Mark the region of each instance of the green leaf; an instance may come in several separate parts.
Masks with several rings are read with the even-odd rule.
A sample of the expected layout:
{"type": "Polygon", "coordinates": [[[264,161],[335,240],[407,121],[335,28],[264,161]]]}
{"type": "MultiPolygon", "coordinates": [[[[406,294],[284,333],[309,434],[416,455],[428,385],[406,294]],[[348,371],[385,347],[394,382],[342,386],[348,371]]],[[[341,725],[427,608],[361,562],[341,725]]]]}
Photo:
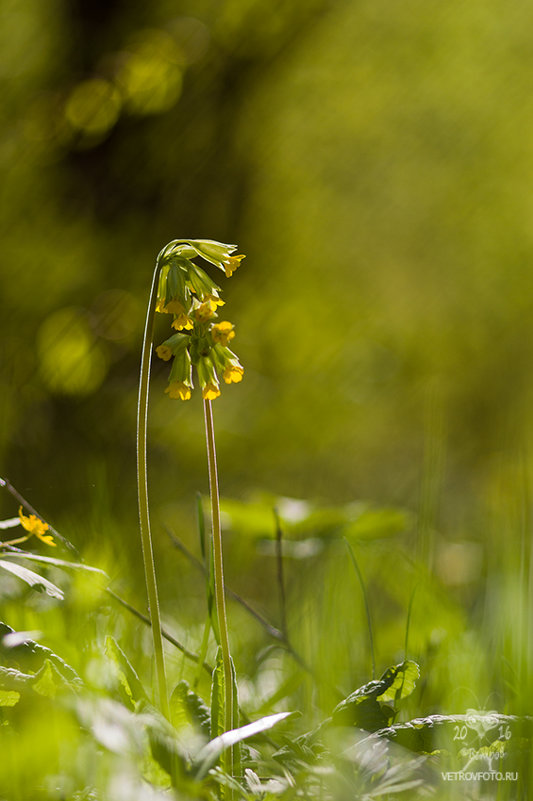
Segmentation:
{"type": "Polygon", "coordinates": [[[113,637],[108,635],[105,641],[105,646],[106,652],[114,664],[116,669],[119,680],[123,690],[123,699],[127,705],[133,709],[137,701],[147,699],[147,695],[141,682],[136,672],[127,657],[113,637]]]}
{"type": "Polygon", "coordinates": [[[156,761],[170,777],[174,787],[180,787],[187,777],[189,770],[189,757],[179,740],[173,727],[159,712],[147,704],[142,704],[142,714],[138,716],[138,720],[143,722],[147,732],[153,757],[156,761]]]}
{"type": "Polygon", "coordinates": [[[224,673],[222,651],[219,646],[216,653],[215,666],[212,675],[211,698],[211,721],[210,734],[212,740],[222,734],[224,730],[224,673]]]}
{"type": "Polygon", "coordinates": [[[94,738],[97,742],[113,753],[126,756],[142,757],[146,749],[146,736],[141,716],[136,715],[121,704],[108,698],[92,698],[86,694],[76,700],[75,708],[80,721],[85,728],[91,731],[94,738]]]}
{"type": "Polygon", "coordinates": [[[77,686],[65,678],[48,658],[38,672],[34,674],[23,673],[19,669],[0,667],[0,689],[7,691],[14,691],[18,692],[27,689],[31,689],[41,695],[53,698],[62,690],[66,688],[72,688],[77,686]]]}
{"type": "Polygon", "coordinates": [[[494,745],[494,750],[501,751],[504,742],[517,743],[520,748],[533,739],[533,716],[506,715],[494,712],[476,713],[465,714],[453,715],[443,715],[437,714],[392,725],[374,733],[360,742],[360,744],[371,743],[383,740],[388,740],[418,753],[433,753],[436,749],[457,750],[464,748],[487,749],[494,745]],[[501,742],[502,731],[506,733],[508,740],[501,742]]]}
{"type": "Polygon", "coordinates": [[[67,682],[80,687],[82,683],[76,671],[59,656],[48,648],[30,639],[24,638],[24,641],[16,644],[11,644],[8,638],[18,634],[12,628],[3,622],[0,622],[0,654],[3,660],[22,666],[34,671],[40,669],[46,660],[50,660],[67,682]]]}
{"type": "Polygon", "coordinates": [[[50,596],[60,600],[64,600],[64,594],[62,590],[54,584],[48,580],[34,572],[22,566],[16,564],[12,564],[0,559],[0,567],[16,576],[34,588],[39,589],[43,589],[50,596]]]}
{"type": "Polygon", "coordinates": [[[63,688],[65,683],[62,676],[52,664],[50,660],[46,660],[42,668],[36,675],[33,684],[33,690],[46,697],[55,698],[59,689],[63,688]]]}
{"type": "Polygon", "coordinates": [[[397,702],[411,693],[419,676],[419,669],[417,664],[408,660],[402,663],[387,669],[379,679],[370,682],[355,691],[337,705],[333,712],[331,721],[333,725],[352,725],[372,731],[388,726],[395,714],[395,709],[386,703],[390,701],[397,702]]]}
{"type": "Polygon", "coordinates": [[[16,526],[20,525],[20,517],[10,518],[11,519],[0,520],[0,530],[16,527],[16,526]]]}
{"type": "Polygon", "coordinates": [[[387,670],[383,676],[382,681],[389,673],[392,678],[392,682],[388,688],[377,698],[381,701],[393,701],[395,704],[401,700],[409,696],[413,691],[420,676],[420,670],[418,665],[413,661],[407,660],[401,664],[387,670]]]}
{"type": "Polygon", "coordinates": [[[287,712],[283,712],[265,717],[239,728],[221,734],[204,746],[198,754],[195,760],[195,775],[197,779],[203,779],[207,773],[217,762],[221,753],[226,749],[244,740],[270,729],[293,713],[287,712]]]}
{"type": "MultiPolygon", "coordinates": [[[[233,661],[230,655],[230,660],[232,680],[232,685],[233,689],[232,694],[232,699],[233,703],[232,714],[233,724],[234,728],[238,728],[240,723],[238,696],[238,689],[236,675],[236,670],[233,661]]],[[[242,776],[242,749],[238,742],[234,746],[232,750],[233,775],[238,777],[242,776]]]]}
{"type": "Polygon", "coordinates": [[[20,693],[16,691],[10,690],[0,690],[0,707],[11,707],[16,705],[20,699],[20,693]]]}
{"type": "Polygon", "coordinates": [[[187,681],[183,680],[176,685],[171,694],[170,701],[171,723],[178,729],[186,723],[190,723],[194,726],[204,735],[209,738],[211,729],[210,716],[210,710],[203,700],[190,687],[187,681]]]}
{"type": "Polygon", "coordinates": [[[9,551],[2,553],[2,558],[24,559],[54,566],[71,569],[80,570],[88,572],[96,573],[105,577],[109,578],[107,574],[102,570],[93,566],[61,559],[28,552],[9,551]]]}

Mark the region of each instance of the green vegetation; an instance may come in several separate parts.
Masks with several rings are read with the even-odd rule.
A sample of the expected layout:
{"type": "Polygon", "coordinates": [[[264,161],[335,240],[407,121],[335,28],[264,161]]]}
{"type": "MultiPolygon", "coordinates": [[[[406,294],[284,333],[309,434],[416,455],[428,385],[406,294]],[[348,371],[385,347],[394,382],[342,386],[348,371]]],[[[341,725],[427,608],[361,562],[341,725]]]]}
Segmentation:
{"type": "Polygon", "coordinates": [[[0,30],[2,207],[0,425],[0,799],[7,801],[201,799],[530,798],[532,791],[533,608],[531,535],[532,307],[530,188],[532,97],[529,91],[531,8],[498,0],[447,3],[328,0],[121,3],[6,0],[0,30]],[[218,266],[238,266],[241,256],[206,249],[206,236],[238,244],[247,257],[219,299],[218,266]],[[153,254],[182,231],[163,253],[146,330],[141,391],[137,382],[153,254]],[[180,258],[205,269],[194,290],[180,282],[190,267],[164,260],[178,246],[180,258]],[[137,407],[142,543],[138,533],[135,436],[137,407]]]}

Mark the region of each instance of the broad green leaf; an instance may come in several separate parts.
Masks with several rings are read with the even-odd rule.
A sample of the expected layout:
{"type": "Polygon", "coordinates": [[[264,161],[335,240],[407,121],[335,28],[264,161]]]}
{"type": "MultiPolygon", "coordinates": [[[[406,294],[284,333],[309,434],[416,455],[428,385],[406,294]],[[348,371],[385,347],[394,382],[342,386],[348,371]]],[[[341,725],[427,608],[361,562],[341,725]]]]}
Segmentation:
{"type": "Polygon", "coordinates": [[[195,774],[197,779],[203,778],[207,773],[216,763],[221,753],[226,749],[244,740],[270,729],[293,713],[287,712],[283,712],[265,717],[239,728],[223,733],[208,743],[198,754],[195,761],[195,774]]]}
{"type": "Polygon", "coordinates": [[[493,712],[481,714],[432,715],[389,726],[372,734],[359,743],[373,743],[385,740],[389,740],[418,753],[433,753],[436,749],[459,750],[463,748],[489,749],[493,746],[495,751],[502,751],[502,745],[515,743],[518,748],[522,748],[533,739],[533,716],[506,715],[493,712]]]}
{"type": "Polygon", "coordinates": [[[42,668],[36,675],[33,685],[33,690],[42,695],[51,698],[55,698],[59,690],[63,688],[65,683],[63,678],[48,659],[46,660],[42,668]]]}
{"type": "Polygon", "coordinates": [[[11,662],[15,664],[37,672],[48,658],[67,682],[77,686],[81,686],[81,679],[75,670],[59,656],[48,648],[26,637],[22,642],[12,644],[8,638],[18,635],[12,628],[3,622],[0,622],[0,655],[5,662],[11,662]]]}
{"type": "Polygon", "coordinates": [[[171,694],[170,701],[171,723],[178,729],[186,723],[191,723],[203,734],[209,739],[210,733],[210,711],[205,703],[190,687],[187,681],[183,680],[178,683],[171,694]]]}
{"type": "Polygon", "coordinates": [[[335,725],[352,725],[372,731],[388,726],[395,714],[395,709],[386,703],[400,700],[411,693],[419,676],[419,669],[415,662],[407,661],[387,669],[379,680],[372,681],[358,689],[337,705],[333,712],[331,722],[335,725]]]}
{"type": "Polygon", "coordinates": [[[14,668],[10,668],[0,667],[0,688],[5,691],[15,691],[26,686],[30,686],[35,679],[34,675],[24,673],[14,668]]]}
{"type": "Polygon", "coordinates": [[[11,707],[16,705],[20,699],[20,693],[16,691],[10,690],[4,690],[0,689],[0,707],[11,707]]]}
{"type": "Polygon", "coordinates": [[[33,674],[24,673],[16,668],[10,668],[0,667],[0,689],[7,691],[14,691],[18,692],[25,689],[31,689],[41,695],[49,697],[56,697],[59,691],[77,686],[67,680],[57,669],[50,660],[46,659],[40,670],[33,674]]]}
{"type": "Polygon", "coordinates": [[[143,686],[135,670],[126,656],[116,641],[112,636],[108,635],[105,641],[105,646],[106,652],[114,664],[117,671],[118,677],[124,692],[124,701],[133,709],[137,701],[148,699],[143,686]]]}
{"type": "Polygon", "coordinates": [[[0,567],[16,576],[31,586],[37,589],[42,588],[50,596],[60,600],[64,600],[64,594],[61,589],[47,579],[28,569],[17,564],[13,564],[0,559],[0,567]]]}
{"type": "Polygon", "coordinates": [[[170,777],[174,787],[179,788],[187,777],[189,769],[189,757],[179,740],[173,727],[158,711],[143,702],[142,707],[142,714],[136,716],[138,724],[142,722],[148,735],[152,756],[160,766],[170,777]]]}
{"type": "Polygon", "coordinates": [[[392,682],[383,694],[377,696],[380,701],[392,701],[395,703],[409,696],[416,686],[416,682],[420,676],[420,671],[419,666],[413,661],[407,660],[401,664],[388,669],[383,676],[382,681],[389,673],[393,678],[392,682]]]}

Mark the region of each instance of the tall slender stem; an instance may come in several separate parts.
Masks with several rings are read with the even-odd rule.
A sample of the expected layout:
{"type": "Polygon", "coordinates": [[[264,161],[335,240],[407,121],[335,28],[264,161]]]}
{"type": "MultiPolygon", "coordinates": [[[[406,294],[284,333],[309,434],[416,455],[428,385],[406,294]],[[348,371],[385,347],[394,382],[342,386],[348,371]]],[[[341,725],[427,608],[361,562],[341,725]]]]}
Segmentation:
{"type": "Polygon", "coordinates": [[[163,714],[169,718],[169,706],[166,682],[161,623],[149,515],[147,479],[147,461],[146,446],[150,366],[160,265],[156,263],[152,284],[146,319],[142,350],[138,402],[137,431],[137,467],[139,514],[142,549],[150,619],[152,631],[160,707],[163,714]]]}
{"type": "Polygon", "coordinates": [[[215,581],[215,601],[218,620],[224,672],[225,698],[225,731],[233,729],[233,683],[225,601],[223,567],[222,538],[220,520],[220,510],[215,441],[211,400],[204,399],[204,412],[206,428],[206,440],[207,446],[212,519],[214,575],[215,581]]]}

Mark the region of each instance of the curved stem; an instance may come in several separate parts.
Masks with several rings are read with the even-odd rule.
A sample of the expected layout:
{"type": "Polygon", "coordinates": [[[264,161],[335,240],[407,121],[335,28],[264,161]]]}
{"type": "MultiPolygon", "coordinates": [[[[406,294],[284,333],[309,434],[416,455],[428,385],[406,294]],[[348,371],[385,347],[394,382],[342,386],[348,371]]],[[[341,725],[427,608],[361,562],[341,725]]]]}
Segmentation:
{"type": "Polygon", "coordinates": [[[225,601],[223,567],[222,539],[221,532],[219,496],[215,441],[211,400],[204,399],[204,412],[206,428],[206,438],[208,457],[209,479],[211,501],[215,591],[215,601],[218,620],[224,672],[225,698],[225,731],[233,729],[233,683],[225,601]]]}
{"type": "Polygon", "coordinates": [[[150,618],[153,640],[159,698],[161,711],[168,719],[169,715],[169,706],[166,682],[161,623],[149,515],[147,479],[147,465],[146,446],[150,366],[160,265],[156,262],[147,312],[142,349],[138,402],[137,429],[137,470],[139,511],[141,540],[150,618]]]}

